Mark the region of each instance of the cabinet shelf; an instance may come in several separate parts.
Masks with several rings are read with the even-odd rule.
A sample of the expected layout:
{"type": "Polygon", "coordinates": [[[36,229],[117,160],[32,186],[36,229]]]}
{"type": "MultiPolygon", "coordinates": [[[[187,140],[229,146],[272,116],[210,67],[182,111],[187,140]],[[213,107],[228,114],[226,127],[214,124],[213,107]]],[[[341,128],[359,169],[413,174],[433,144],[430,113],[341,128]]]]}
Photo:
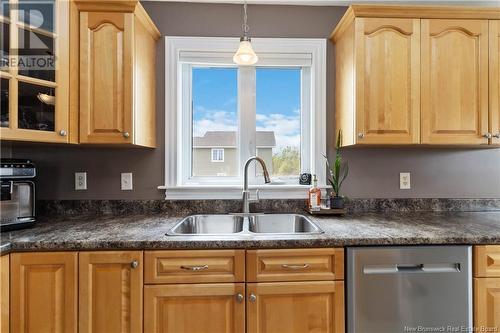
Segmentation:
{"type": "Polygon", "coordinates": [[[31,77],[22,75],[18,75],[17,77],[18,81],[34,84],[42,86],[51,88],[55,88],[58,86],[57,82],[50,81],[31,77]]]}
{"type": "Polygon", "coordinates": [[[43,35],[49,37],[54,38],[54,39],[58,37],[57,33],[53,32],[43,29],[27,24],[23,22],[18,21],[17,24],[18,28],[35,33],[43,35]]]}

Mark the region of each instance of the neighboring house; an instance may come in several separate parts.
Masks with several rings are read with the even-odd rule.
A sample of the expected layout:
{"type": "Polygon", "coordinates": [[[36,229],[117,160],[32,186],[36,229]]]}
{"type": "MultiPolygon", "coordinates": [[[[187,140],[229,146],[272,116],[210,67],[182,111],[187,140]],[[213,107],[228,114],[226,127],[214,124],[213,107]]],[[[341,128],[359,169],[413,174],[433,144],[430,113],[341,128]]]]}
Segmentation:
{"type": "MultiPolygon", "coordinates": [[[[203,137],[193,137],[193,164],[192,176],[236,176],[240,167],[238,161],[236,132],[232,131],[207,131],[203,137]]],[[[276,145],[276,139],[273,131],[256,131],[256,140],[257,156],[263,158],[270,173],[272,173],[272,150],[276,145]]]]}

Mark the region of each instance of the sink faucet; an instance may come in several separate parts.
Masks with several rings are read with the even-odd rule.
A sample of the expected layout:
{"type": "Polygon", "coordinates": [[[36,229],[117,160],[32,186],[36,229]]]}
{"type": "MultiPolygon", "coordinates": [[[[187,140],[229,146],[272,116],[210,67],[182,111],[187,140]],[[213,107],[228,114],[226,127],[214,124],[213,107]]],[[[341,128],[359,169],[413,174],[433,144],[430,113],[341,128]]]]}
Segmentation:
{"type": "Polygon", "coordinates": [[[244,168],[244,182],[242,195],[243,207],[243,213],[248,215],[249,211],[249,202],[250,192],[248,189],[248,168],[250,163],[254,160],[258,161],[261,165],[262,166],[265,183],[269,183],[271,182],[267,168],[265,163],[263,159],[259,157],[255,156],[254,157],[250,157],[245,163],[244,168]]]}

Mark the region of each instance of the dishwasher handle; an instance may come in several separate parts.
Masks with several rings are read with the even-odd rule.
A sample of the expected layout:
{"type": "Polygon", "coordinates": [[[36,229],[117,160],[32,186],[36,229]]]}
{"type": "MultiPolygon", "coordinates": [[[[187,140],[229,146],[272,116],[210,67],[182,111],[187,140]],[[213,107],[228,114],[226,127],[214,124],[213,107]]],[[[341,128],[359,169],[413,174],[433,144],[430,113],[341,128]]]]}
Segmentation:
{"type": "Polygon", "coordinates": [[[460,267],[460,263],[435,263],[431,264],[400,264],[378,265],[367,265],[363,266],[363,273],[367,275],[374,274],[391,274],[414,273],[452,273],[461,271],[460,267]]]}
{"type": "Polygon", "coordinates": [[[414,272],[419,272],[423,271],[424,265],[425,264],[409,264],[411,265],[404,264],[400,264],[396,265],[397,272],[409,272],[407,273],[414,272]]]}

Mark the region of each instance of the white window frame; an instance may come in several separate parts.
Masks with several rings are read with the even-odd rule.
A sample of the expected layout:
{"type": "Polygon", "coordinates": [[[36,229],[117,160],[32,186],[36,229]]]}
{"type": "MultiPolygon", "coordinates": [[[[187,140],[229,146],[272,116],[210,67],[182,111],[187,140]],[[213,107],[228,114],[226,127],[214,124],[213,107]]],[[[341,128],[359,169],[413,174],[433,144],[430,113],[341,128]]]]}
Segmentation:
{"type": "MultiPolygon", "coordinates": [[[[191,168],[190,161],[191,155],[182,152],[192,149],[181,142],[190,142],[192,134],[182,130],[191,119],[181,116],[186,103],[181,102],[189,97],[182,94],[190,94],[190,82],[181,78],[187,74],[182,72],[187,69],[179,59],[189,59],[189,63],[196,63],[197,59],[204,64],[208,62],[216,66],[218,61],[225,66],[232,63],[230,59],[238,46],[239,38],[211,37],[165,37],[165,65],[166,69],[165,86],[165,184],[158,187],[166,191],[166,199],[235,199],[241,197],[241,185],[235,185],[234,181],[240,177],[226,177],[227,183],[221,182],[221,177],[212,177],[217,179],[217,186],[212,181],[191,183],[187,180],[185,171],[191,168]],[[213,57],[214,51],[219,54],[216,61],[213,57]]],[[[307,56],[311,59],[310,71],[303,71],[302,81],[310,80],[311,91],[303,91],[302,102],[302,111],[311,110],[306,121],[301,119],[302,133],[306,133],[308,139],[300,144],[307,144],[310,149],[301,149],[301,159],[309,161],[310,170],[305,170],[317,175],[319,187],[326,187],[326,168],[323,156],[326,152],[326,39],[258,38],[252,38],[252,44],[256,53],[260,56],[258,65],[271,66],[293,66],[294,60],[300,64],[302,57],[307,56]],[[288,56],[286,64],[279,63],[284,54],[288,56]]],[[[240,100],[239,122],[246,125],[240,127],[240,141],[250,143],[248,147],[240,150],[240,175],[243,175],[242,166],[247,157],[256,153],[255,140],[255,116],[251,119],[242,119],[241,115],[250,114],[240,109],[247,108],[255,109],[255,98],[247,101],[240,100]]],[[[252,185],[251,190],[259,190],[260,198],[297,199],[307,197],[307,185],[252,185]]],[[[255,82],[239,82],[237,90],[248,89],[251,84],[255,90],[255,82]]],[[[239,67],[240,72],[252,69],[247,67],[239,67]]],[[[256,175],[253,170],[248,175],[256,175]]]]}
{"type": "Polygon", "coordinates": [[[224,161],[224,157],[225,151],[224,153],[224,148],[211,148],[211,162],[218,163],[223,163],[224,161]],[[214,159],[214,152],[216,151],[221,152],[220,155],[221,159],[214,159]]]}

